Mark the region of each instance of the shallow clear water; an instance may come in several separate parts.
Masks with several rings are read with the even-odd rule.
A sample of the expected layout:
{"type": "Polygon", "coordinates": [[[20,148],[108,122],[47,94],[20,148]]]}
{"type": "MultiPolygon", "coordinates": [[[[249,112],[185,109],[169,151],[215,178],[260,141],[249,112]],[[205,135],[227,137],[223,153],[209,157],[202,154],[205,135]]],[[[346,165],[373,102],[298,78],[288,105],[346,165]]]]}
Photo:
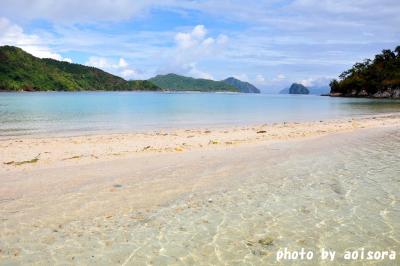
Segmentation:
{"type": "MultiPolygon", "coordinates": [[[[43,227],[33,227],[28,220],[16,225],[20,229],[13,232],[14,221],[5,219],[0,230],[3,234],[0,240],[4,265],[14,264],[63,265],[291,265],[400,265],[400,132],[397,128],[368,130],[349,134],[341,134],[305,141],[279,143],[222,154],[206,154],[195,158],[195,163],[184,162],[187,168],[155,169],[153,174],[173,180],[176,174],[182,178],[187,175],[200,182],[205,179],[218,180],[218,185],[202,190],[195,189],[153,210],[133,211],[112,217],[94,217],[90,219],[76,219],[60,227],[55,224],[43,227]],[[396,260],[370,260],[363,259],[347,261],[342,258],[345,250],[358,250],[363,249],[367,251],[397,251],[396,260]],[[302,248],[316,252],[315,258],[309,261],[276,261],[276,252],[285,247],[294,252],[302,248]],[[332,264],[318,259],[320,248],[335,250],[337,254],[332,264]],[[28,232],[23,234],[20,230],[24,226],[28,232]]],[[[122,186],[121,190],[140,185],[127,183],[122,186]]],[[[36,222],[40,224],[40,216],[36,222]]]]}
{"type": "Polygon", "coordinates": [[[400,101],[338,98],[314,96],[250,94],[187,93],[99,92],[81,92],[71,93],[55,92],[44,93],[0,93],[0,136],[52,133],[71,134],[82,132],[89,132],[108,131],[119,132],[152,129],[167,128],[213,126],[238,125],[290,121],[313,120],[398,111],[400,110],[400,101]]]}
{"type": "Polygon", "coordinates": [[[189,196],[164,209],[149,219],[145,225],[138,225],[131,235],[138,247],[130,249],[133,255],[130,259],[123,259],[129,265],[237,265],[400,265],[400,132],[396,130],[378,131],[366,134],[345,135],[347,139],[342,139],[340,135],[311,142],[279,144],[253,153],[253,162],[234,162],[235,166],[224,166],[218,169],[218,178],[228,175],[230,180],[228,185],[216,192],[189,196]],[[344,251],[362,251],[397,251],[396,260],[370,260],[364,259],[344,260],[344,251]],[[283,260],[278,262],[276,258],[277,251],[286,247],[293,252],[303,249],[314,252],[315,256],[312,260],[283,260]],[[335,250],[336,254],[334,261],[329,263],[320,259],[320,248],[335,250]],[[276,158],[265,156],[269,153],[276,158]],[[265,160],[264,165],[259,162],[265,160]]]}

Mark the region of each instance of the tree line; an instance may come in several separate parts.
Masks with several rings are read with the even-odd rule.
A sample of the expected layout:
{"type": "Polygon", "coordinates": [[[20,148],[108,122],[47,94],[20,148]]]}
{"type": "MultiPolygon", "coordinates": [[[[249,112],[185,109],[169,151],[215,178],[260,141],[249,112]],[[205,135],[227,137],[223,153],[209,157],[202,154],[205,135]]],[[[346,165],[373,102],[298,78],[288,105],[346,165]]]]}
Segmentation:
{"type": "Polygon", "coordinates": [[[367,59],[360,63],[356,63],[353,67],[345,71],[339,76],[339,80],[333,79],[330,84],[331,93],[346,96],[372,96],[385,91],[390,93],[396,90],[400,89],[400,46],[397,46],[393,51],[389,49],[384,50],[379,54],[375,55],[374,60],[367,59]]]}

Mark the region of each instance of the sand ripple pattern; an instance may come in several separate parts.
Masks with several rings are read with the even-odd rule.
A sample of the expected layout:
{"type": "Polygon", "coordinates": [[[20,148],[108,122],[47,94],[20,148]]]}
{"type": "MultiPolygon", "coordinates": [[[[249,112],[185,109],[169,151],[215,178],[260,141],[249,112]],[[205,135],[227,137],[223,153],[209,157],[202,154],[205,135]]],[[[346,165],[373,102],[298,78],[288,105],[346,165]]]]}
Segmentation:
{"type": "MultiPolygon", "coordinates": [[[[95,217],[91,219],[73,221],[59,227],[35,229],[24,235],[8,231],[7,221],[3,221],[0,230],[0,265],[34,264],[39,265],[259,265],[281,264],[274,259],[278,249],[284,247],[294,250],[304,248],[317,251],[321,247],[335,249],[339,254],[346,249],[400,250],[400,132],[396,129],[343,138],[339,136],[311,142],[276,145],[275,149],[283,149],[284,159],[263,162],[263,154],[271,153],[272,147],[255,153],[252,158],[239,164],[212,169],[203,174],[224,176],[229,182],[210,191],[195,190],[183,194],[172,202],[149,211],[134,211],[111,217],[95,217]]],[[[379,262],[375,261],[347,262],[339,258],[332,265],[400,265],[400,260],[379,262]]],[[[316,265],[324,263],[316,259],[310,262],[299,262],[295,265],[316,265]]]]}

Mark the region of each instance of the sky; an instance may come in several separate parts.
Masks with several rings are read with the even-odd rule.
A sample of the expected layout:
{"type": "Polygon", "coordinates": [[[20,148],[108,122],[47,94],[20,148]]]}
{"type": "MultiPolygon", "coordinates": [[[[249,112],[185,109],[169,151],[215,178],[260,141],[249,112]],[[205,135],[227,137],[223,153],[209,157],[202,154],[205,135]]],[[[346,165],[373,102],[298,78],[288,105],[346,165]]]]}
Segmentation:
{"type": "Polygon", "coordinates": [[[38,57],[49,58],[98,67],[126,79],[146,79],[159,74],[175,73],[192,77],[219,80],[232,76],[254,84],[264,92],[276,92],[296,82],[309,86],[324,86],[358,61],[372,57],[383,49],[393,49],[400,44],[400,0],[394,0],[271,0],[267,1],[259,0],[185,0],[101,0],[93,1],[71,0],[0,0],[0,45],[12,45],[17,46],[38,57]]]}

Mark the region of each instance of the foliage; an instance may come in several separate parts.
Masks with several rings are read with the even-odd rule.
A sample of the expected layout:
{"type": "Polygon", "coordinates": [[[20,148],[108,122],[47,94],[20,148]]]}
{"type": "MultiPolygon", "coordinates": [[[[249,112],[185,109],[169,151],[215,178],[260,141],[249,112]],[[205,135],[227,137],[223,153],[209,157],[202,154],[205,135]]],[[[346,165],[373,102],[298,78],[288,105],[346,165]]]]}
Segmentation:
{"type": "Polygon", "coordinates": [[[239,92],[239,89],[235,88],[235,87],[220,81],[216,81],[205,79],[197,79],[189,77],[186,77],[174,74],[168,74],[166,75],[159,75],[149,80],[156,85],[165,90],[182,91],[208,91],[213,92],[218,91],[222,91],[239,92]]]}
{"type": "Polygon", "coordinates": [[[235,78],[231,77],[221,81],[224,82],[239,89],[241,93],[260,93],[260,90],[253,85],[247,82],[244,82],[235,78]]]}
{"type": "Polygon", "coordinates": [[[363,96],[372,95],[380,91],[400,89],[400,46],[398,46],[394,51],[388,50],[383,50],[382,53],[376,55],[373,60],[367,59],[361,63],[357,63],[350,69],[345,71],[339,76],[339,80],[332,80],[330,84],[331,89],[331,93],[339,93],[345,95],[350,95],[354,96],[364,94],[363,96]]]}
{"type": "Polygon", "coordinates": [[[108,73],[96,68],[50,59],[40,59],[35,57],[19,48],[11,46],[0,46],[0,90],[6,90],[17,91],[21,90],[32,91],[68,91],[91,90],[160,90],[157,86],[148,81],[134,80],[136,81],[127,81],[121,78],[108,73]]]}

